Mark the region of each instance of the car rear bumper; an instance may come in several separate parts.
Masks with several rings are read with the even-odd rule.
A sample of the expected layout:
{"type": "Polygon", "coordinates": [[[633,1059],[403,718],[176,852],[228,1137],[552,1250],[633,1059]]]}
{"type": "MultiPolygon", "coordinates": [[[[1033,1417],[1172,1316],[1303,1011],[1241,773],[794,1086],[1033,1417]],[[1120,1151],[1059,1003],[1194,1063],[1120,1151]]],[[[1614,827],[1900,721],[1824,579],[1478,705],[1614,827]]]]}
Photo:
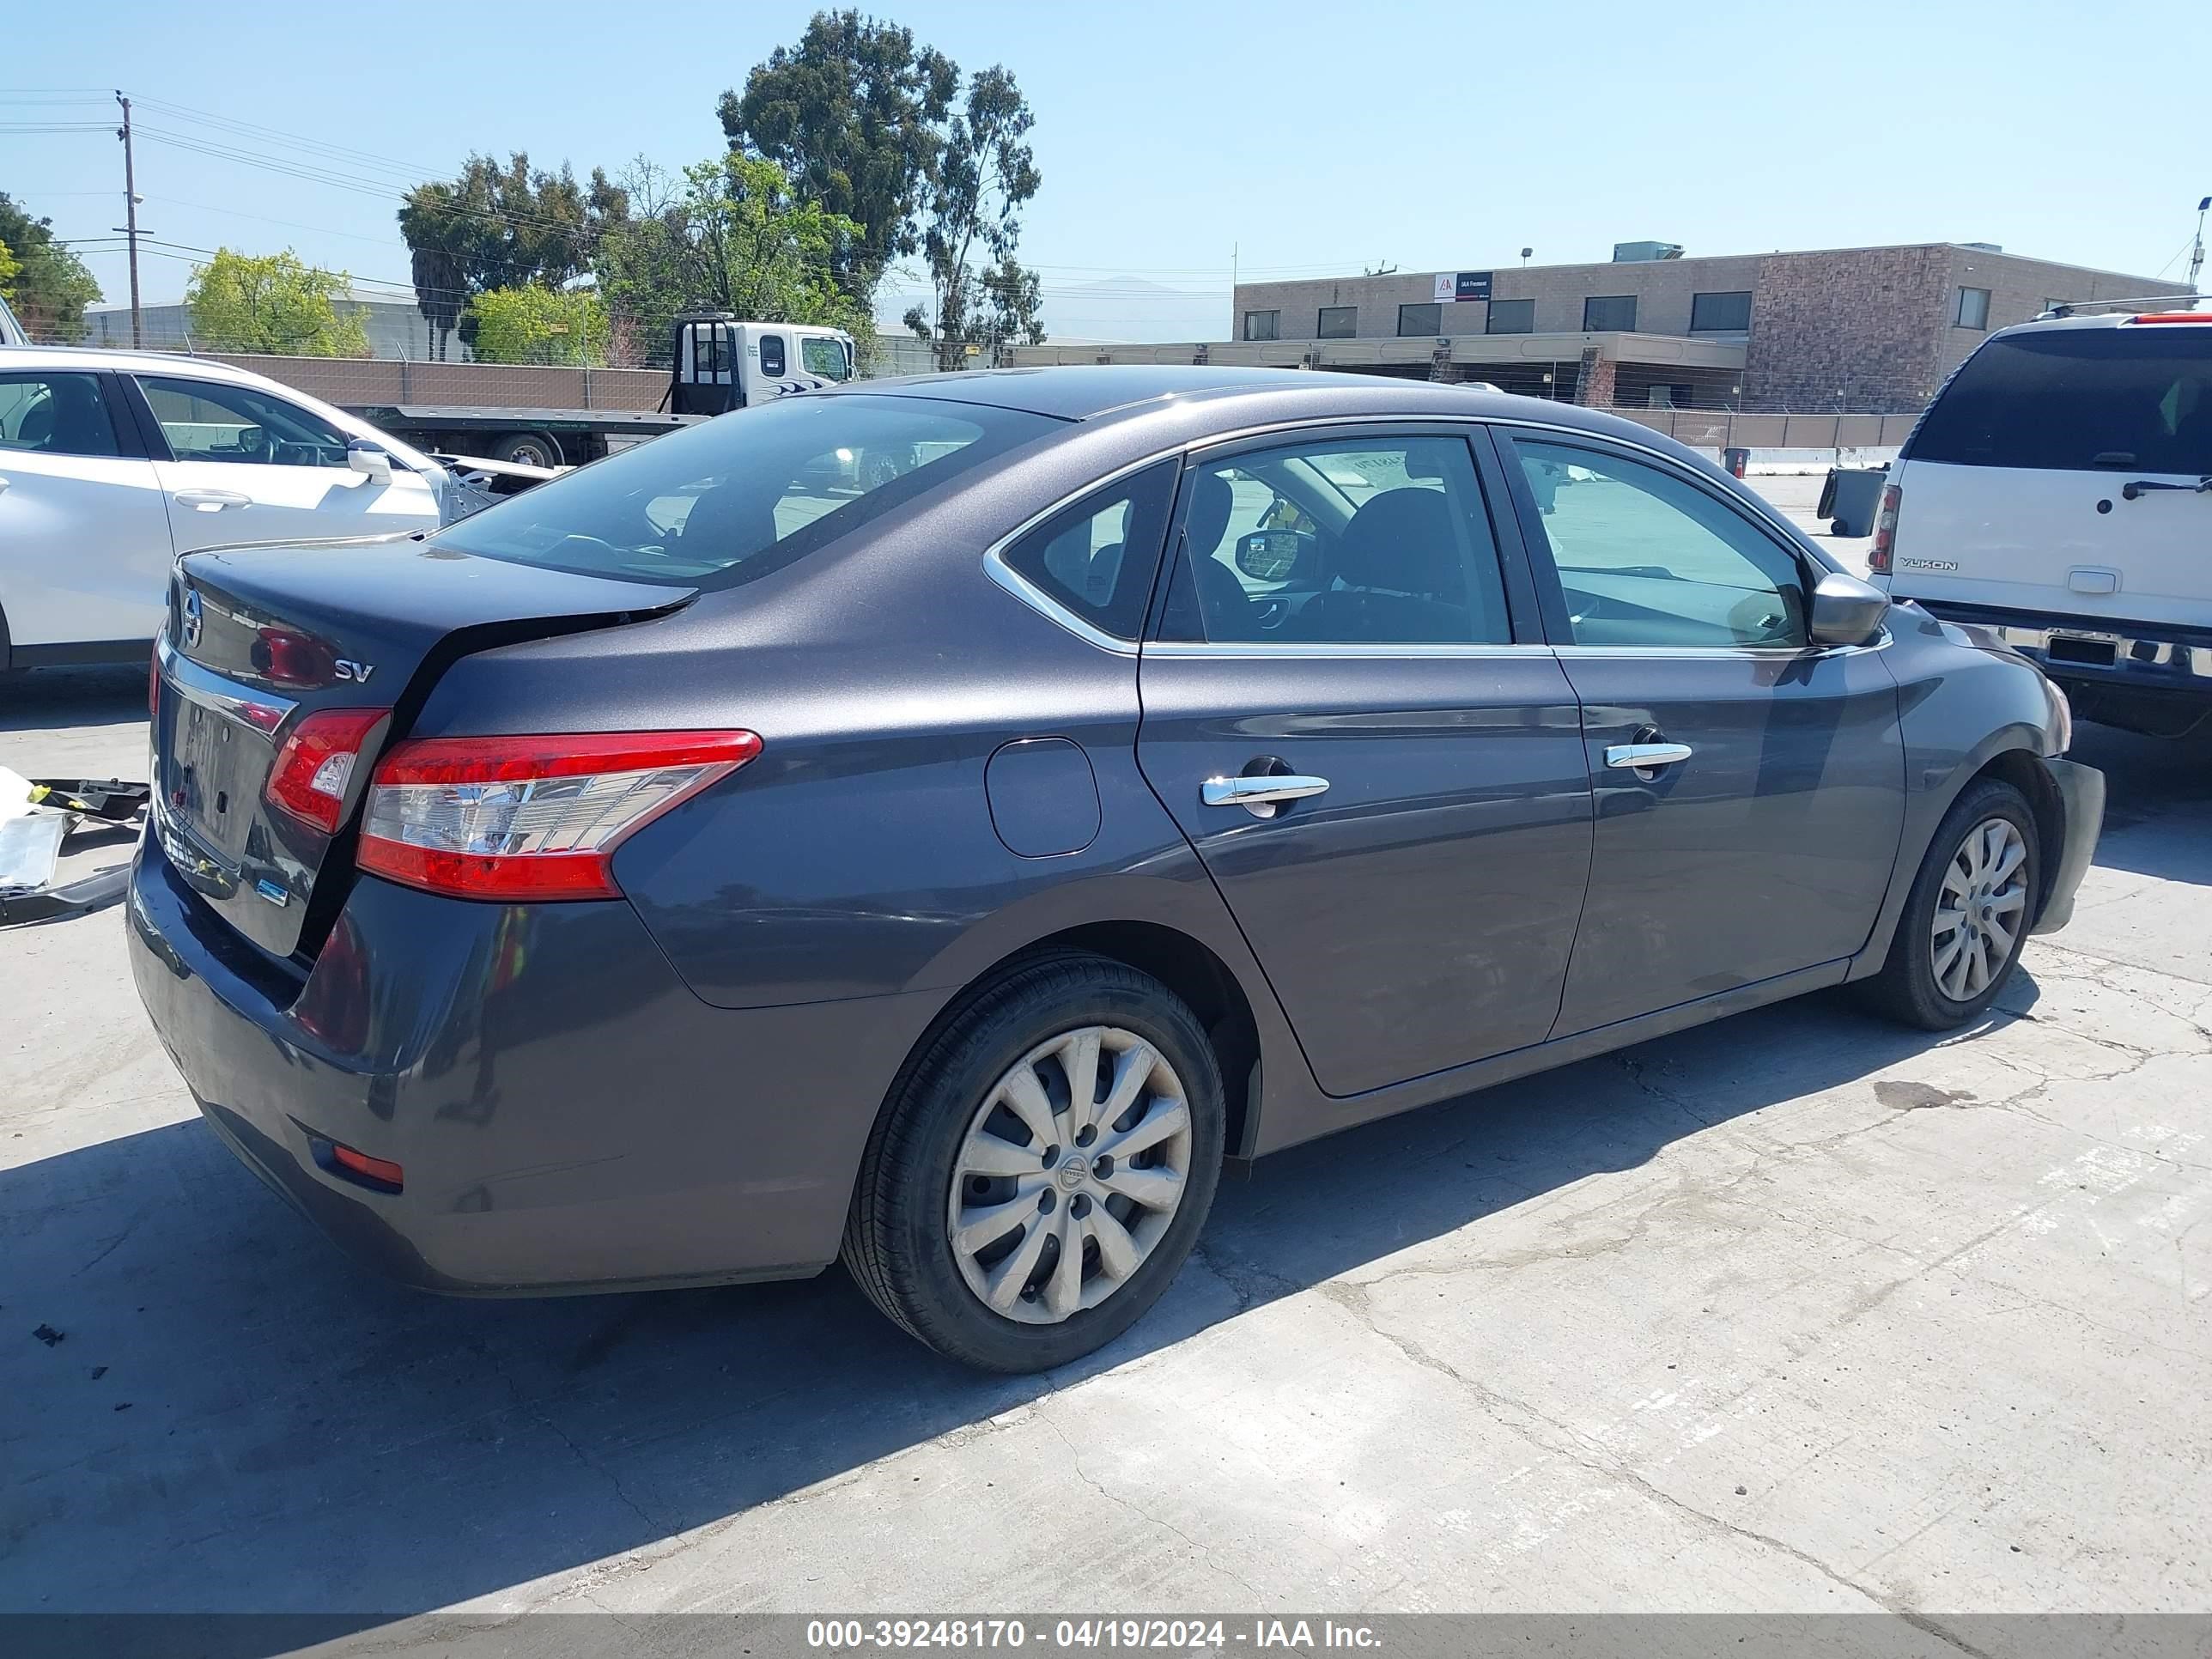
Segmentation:
{"type": "Polygon", "coordinates": [[[835,1258],[861,1148],[891,1077],[943,994],[868,998],[756,1011],[714,1010],[685,988],[626,902],[506,906],[445,900],[368,878],[360,880],[305,983],[260,958],[176,878],[157,846],[141,845],[126,904],[132,975],[155,1026],[212,1127],[257,1174],[348,1250],[412,1285],[449,1294],[515,1295],[801,1276],[835,1258]],[[402,1167],[398,1192],[354,1176],[334,1161],[338,1145],[402,1167]]]}
{"type": "Polygon", "coordinates": [[[2063,839],[2045,902],[2030,932],[2039,934],[2057,931],[2070,921],[2076,891],[2093,860],[2101,830],[2106,800],[2106,781],[2102,771],[2055,757],[2043,762],[2057,788],[2063,815],[2063,839]]]}

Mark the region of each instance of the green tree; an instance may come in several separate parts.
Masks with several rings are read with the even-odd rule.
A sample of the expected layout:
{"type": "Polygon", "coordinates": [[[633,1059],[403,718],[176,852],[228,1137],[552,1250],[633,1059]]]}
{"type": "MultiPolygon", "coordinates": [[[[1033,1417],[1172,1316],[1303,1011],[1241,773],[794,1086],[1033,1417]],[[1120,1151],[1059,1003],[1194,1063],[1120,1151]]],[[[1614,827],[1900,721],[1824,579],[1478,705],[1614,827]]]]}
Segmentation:
{"type": "Polygon", "coordinates": [[[0,192],[0,244],[5,244],[17,266],[8,293],[9,302],[34,337],[74,344],[85,337],[84,310],[102,297],[99,285],[81,261],[52,235],[50,219],[33,217],[3,192],[0,192]]]}
{"type": "Polygon", "coordinates": [[[419,308],[433,332],[434,355],[441,356],[471,295],[534,283],[558,289],[590,267],[594,248],[605,226],[628,217],[626,196],[597,168],[586,186],[565,163],[557,173],[532,167],[526,152],[514,152],[504,167],[489,155],[471,155],[454,180],[425,182],[408,192],[397,216],[401,233],[410,249],[419,308]]]}
{"type": "Polygon", "coordinates": [[[4,240],[0,240],[0,301],[12,301],[15,297],[10,281],[19,274],[21,269],[21,264],[13,258],[4,240]]]}
{"type": "Polygon", "coordinates": [[[839,281],[860,230],[856,222],[794,195],[783,172],[775,162],[733,152],[685,168],[679,180],[641,160],[625,179],[634,216],[608,228],[598,247],[599,289],[618,328],[656,351],[669,339],[673,317],[688,309],[725,310],[747,319],[827,325],[860,334],[869,327],[868,309],[839,281]]]}
{"type": "Polygon", "coordinates": [[[797,46],[778,48],[748,76],[743,92],[725,91],[718,103],[718,114],[732,151],[778,163],[797,196],[855,222],[859,228],[836,273],[855,298],[869,295],[887,263],[919,248],[915,220],[945,142],[941,129],[958,91],[959,72],[954,62],[933,48],[916,46],[911,30],[844,9],[815,13],[797,46]]]}
{"type": "Polygon", "coordinates": [[[952,118],[932,192],[927,227],[923,237],[934,301],[934,318],[915,306],[903,319],[920,338],[933,346],[940,369],[961,368],[969,343],[994,346],[1015,337],[1042,342],[1039,284],[1035,273],[1021,268],[1014,257],[1020,234],[1020,210],[1035,195],[1042,181],[1027,137],[1036,119],[1010,72],[997,65],[973,76],[964,108],[952,118]],[[969,263],[979,256],[988,263],[981,274],[969,263]]]}
{"type": "Polygon", "coordinates": [[[607,363],[611,330],[607,311],[599,295],[588,289],[556,290],[535,283],[480,293],[469,304],[475,324],[473,347],[477,360],[485,362],[602,367],[607,363]]]}
{"type": "Polygon", "coordinates": [[[289,250],[272,255],[252,257],[226,247],[218,249],[208,264],[195,267],[185,297],[196,343],[216,349],[320,357],[367,357],[369,354],[363,307],[341,308],[338,303],[350,286],[347,275],[308,266],[289,250]]]}

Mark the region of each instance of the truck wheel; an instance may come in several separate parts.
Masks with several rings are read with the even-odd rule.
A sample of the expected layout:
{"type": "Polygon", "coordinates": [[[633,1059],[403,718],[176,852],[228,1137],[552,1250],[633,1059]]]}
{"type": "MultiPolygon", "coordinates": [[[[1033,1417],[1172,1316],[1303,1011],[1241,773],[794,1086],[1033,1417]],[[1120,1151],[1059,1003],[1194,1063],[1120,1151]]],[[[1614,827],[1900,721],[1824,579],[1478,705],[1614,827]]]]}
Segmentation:
{"type": "Polygon", "coordinates": [[[1931,839],[1900,917],[1882,970],[1863,984],[1868,1002],[1899,1022],[1931,1030],[1952,1030],[1978,1018],[1996,997],[2015,965],[2035,915],[2041,874],[2039,838],[2033,812],[2017,788],[1992,778],[1971,784],[1945,817],[1931,839]]]}
{"type": "Polygon", "coordinates": [[[513,464],[551,468],[563,465],[562,453],[557,441],[549,435],[537,433],[519,433],[502,435],[492,447],[491,459],[513,464]]]}

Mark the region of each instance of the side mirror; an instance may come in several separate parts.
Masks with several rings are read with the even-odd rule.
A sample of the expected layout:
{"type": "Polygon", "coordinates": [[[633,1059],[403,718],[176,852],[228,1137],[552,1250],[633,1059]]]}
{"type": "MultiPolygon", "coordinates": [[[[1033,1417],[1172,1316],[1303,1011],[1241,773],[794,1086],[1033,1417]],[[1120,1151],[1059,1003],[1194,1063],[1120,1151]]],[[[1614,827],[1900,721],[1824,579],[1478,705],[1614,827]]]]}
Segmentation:
{"type": "Polygon", "coordinates": [[[1303,531],[1275,529],[1252,532],[1239,538],[1235,556],[1236,565],[1242,573],[1259,581],[1275,583],[1285,582],[1310,571],[1317,557],[1318,544],[1315,534],[1303,531]]]}
{"type": "Polygon", "coordinates": [[[385,447],[373,440],[356,438],[348,443],[346,451],[347,463],[350,469],[379,483],[389,483],[393,471],[392,458],[385,447]]]}
{"type": "Polygon", "coordinates": [[[1820,577],[1812,591],[1808,632],[1814,644],[1853,646],[1868,643],[1880,629],[1892,602],[1887,593],[1869,583],[1844,573],[1831,572],[1820,577]]]}

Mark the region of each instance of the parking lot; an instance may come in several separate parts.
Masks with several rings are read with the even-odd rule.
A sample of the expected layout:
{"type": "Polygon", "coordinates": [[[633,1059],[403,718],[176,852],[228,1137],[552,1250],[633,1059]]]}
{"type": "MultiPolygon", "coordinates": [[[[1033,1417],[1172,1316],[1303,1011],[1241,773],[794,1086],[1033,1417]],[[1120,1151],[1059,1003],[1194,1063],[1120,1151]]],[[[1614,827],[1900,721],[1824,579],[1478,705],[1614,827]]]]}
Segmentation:
{"type": "MultiPolygon", "coordinates": [[[[1996,1015],[1942,1041],[1877,1023],[1823,994],[1296,1149],[1225,1182],[1199,1255],[1153,1316],[1098,1357],[1045,1379],[986,1379],[949,1365],[890,1328],[842,1276],[758,1287],[528,1302],[446,1302],[394,1288],[353,1267],[246,1173],[203,1127],[131,990],[115,909],[0,935],[0,1610],[568,1611],[1911,1610],[1928,1625],[1982,1612],[2212,1611],[2212,746],[2173,747],[2085,726],[2075,755],[2110,775],[2110,820],[2072,927],[2033,944],[1996,1015]]],[[[33,775],[143,771],[143,674],[49,674],[0,690],[0,763],[33,775]]],[[[1819,479],[1770,486],[1802,518],[1819,479]]]]}

